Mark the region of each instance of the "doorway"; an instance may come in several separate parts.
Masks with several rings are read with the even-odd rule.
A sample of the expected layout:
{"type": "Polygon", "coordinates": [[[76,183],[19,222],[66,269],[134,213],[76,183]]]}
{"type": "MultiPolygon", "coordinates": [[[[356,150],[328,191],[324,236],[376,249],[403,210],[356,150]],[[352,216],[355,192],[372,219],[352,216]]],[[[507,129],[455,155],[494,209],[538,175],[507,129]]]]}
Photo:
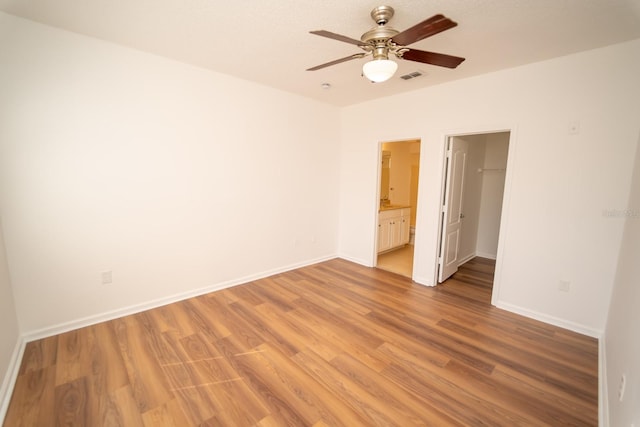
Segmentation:
{"type": "Polygon", "coordinates": [[[379,202],[377,215],[378,221],[376,240],[376,267],[411,278],[413,274],[413,267],[416,215],[418,192],[420,153],[420,139],[384,142],[380,144],[379,202]]]}
{"type": "Polygon", "coordinates": [[[449,136],[447,140],[447,155],[444,174],[444,194],[440,225],[440,245],[437,263],[438,283],[442,282],[457,272],[459,267],[474,259],[496,262],[498,253],[499,236],[502,207],[505,185],[510,135],[509,130],[500,132],[449,136]]]}

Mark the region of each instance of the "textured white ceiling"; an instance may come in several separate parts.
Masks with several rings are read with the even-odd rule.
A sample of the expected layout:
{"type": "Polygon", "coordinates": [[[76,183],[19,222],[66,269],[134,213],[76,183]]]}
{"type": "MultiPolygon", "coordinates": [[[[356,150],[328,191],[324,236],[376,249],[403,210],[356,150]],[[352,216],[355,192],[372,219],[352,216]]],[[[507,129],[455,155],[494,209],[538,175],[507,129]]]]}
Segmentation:
{"type": "Polygon", "coordinates": [[[422,87],[612,44],[640,37],[640,0],[321,0],[235,0],[0,0],[0,10],[49,25],[193,64],[341,106],[349,105],[422,87]],[[354,60],[313,72],[304,71],[310,67],[361,51],[356,46],[308,34],[310,30],[327,30],[357,39],[374,24],[369,15],[370,11],[381,4],[391,5],[397,12],[389,24],[401,31],[437,13],[442,13],[458,23],[457,27],[411,45],[414,48],[465,57],[466,61],[454,70],[406,61],[399,61],[399,70],[391,81],[373,85],[361,76],[361,66],[367,59],[354,60]],[[398,76],[418,70],[425,76],[406,81],[398,76]],[[323,90],[320,85],[326,81],[332,85],[331,90],[323,90]]]}

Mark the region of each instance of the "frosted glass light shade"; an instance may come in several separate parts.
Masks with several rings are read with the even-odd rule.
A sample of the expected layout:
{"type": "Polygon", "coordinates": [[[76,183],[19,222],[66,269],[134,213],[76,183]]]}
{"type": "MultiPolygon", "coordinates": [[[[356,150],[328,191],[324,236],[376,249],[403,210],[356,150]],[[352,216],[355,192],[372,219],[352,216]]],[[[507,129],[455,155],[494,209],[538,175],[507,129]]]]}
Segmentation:
{"type": "Polygon", "coordinates": [[[368,62],[364,64],[362,70],[364,75],[371,81],[376,83],[383,82],[387,80],[393,76],[396,71],[398,66],[396,62],[386,59],[376,59],[368,62]]]}

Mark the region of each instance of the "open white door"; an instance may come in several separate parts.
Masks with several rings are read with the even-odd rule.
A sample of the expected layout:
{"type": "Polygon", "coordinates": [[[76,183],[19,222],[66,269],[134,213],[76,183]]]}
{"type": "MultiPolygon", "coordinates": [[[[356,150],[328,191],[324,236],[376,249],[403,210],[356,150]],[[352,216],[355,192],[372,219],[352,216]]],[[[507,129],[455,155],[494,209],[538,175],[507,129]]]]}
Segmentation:
{"type": "Polygon", "coordinates": [[[443,219],[438,272],[438,282],[441,283],[457,271],[461,228],[463,193],[463,185],[468,147],[468,143],[457,138],[451,136],[448,142],[444,205],[442,211],[443,219]]]}

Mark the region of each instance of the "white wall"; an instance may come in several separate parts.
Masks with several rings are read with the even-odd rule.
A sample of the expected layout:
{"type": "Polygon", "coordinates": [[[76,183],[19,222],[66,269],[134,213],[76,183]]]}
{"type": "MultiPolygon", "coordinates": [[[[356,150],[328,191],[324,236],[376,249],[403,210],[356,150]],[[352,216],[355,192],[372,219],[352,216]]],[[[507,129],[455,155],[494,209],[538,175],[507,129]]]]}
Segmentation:
{"type": "Polygon", "coordinates": [[[482,173],[482,197],[479,214],[479,224],[478,228],[476,252],[478,256],[494,259],[497,257],[498,241],[503,198],[509,141],[509,133],[486,134],[484,163],[481,167],[486,170],[482,173]]]}
{"type": "Polygon", "coordinates": [[[377,145],[379,141],[421,138],[421,168],[414,270],[414,281],[434,285],[439,205],[441,194],[445,135],[512,129],[506,186],[508,195],[503,211],[494,300],[498,306],[593,335],[599,335],[604,328],[623,227],[622,223],[608,220],[601,215],[604,208],[626,204],[631,180],[632,157],[640,125],[640,86],[636,83],[640,71],[640,40],[445,84],[344,108],[341,113],[342,122],[339,255],[369,265],[373,259],[377,174],[377,145]],[[371,126],[370,117],[384,110],[386,123],[402,123],[402,126],[371,126]],[[563,293],[558,290],[559,279],[571,281],[571,292],[563,293]],[[570,135],[570,125],[577,120],[581,132],[570,135]]]}
{"type": "Polygon", "coordinates": [[[126,308],[148,304],[335,256],[337,249],[339,169],[339,118],[337,108],[209,71],[41,25],[0,13],[0,203],[9,265],[19,320],[24,333],[108,316],[126,308]],[[101,285],[101,271],[113,271],[113,284],[101,285]]]}
{"type": "Polygon", "coordinates": [[[9,402],[8,393],[9,389],[12,389],[12,368],[17,362],[16,358],[17,354],[20,333],[19,329],[8,267],[6,262],[5,251],[2,229],[2,225],[0,220],[0,420],[4,419],[4,413],[9,402]]]}
{"type": "Polygon", "coordinates": [[[608,209],[608,221],[624,223],[624,232],[606,328],[606,334],[603,339],[606,364],[606,378],[608,394],[609,426],[619,426],[640,425],[640,309],[640,232],[640,137],[635,157],[635,165],[630,196],[627,204],[611,205],[608,209]],[[618,398],[621,375],[626,375],[626,386],[622,403],[618,398]]]}

